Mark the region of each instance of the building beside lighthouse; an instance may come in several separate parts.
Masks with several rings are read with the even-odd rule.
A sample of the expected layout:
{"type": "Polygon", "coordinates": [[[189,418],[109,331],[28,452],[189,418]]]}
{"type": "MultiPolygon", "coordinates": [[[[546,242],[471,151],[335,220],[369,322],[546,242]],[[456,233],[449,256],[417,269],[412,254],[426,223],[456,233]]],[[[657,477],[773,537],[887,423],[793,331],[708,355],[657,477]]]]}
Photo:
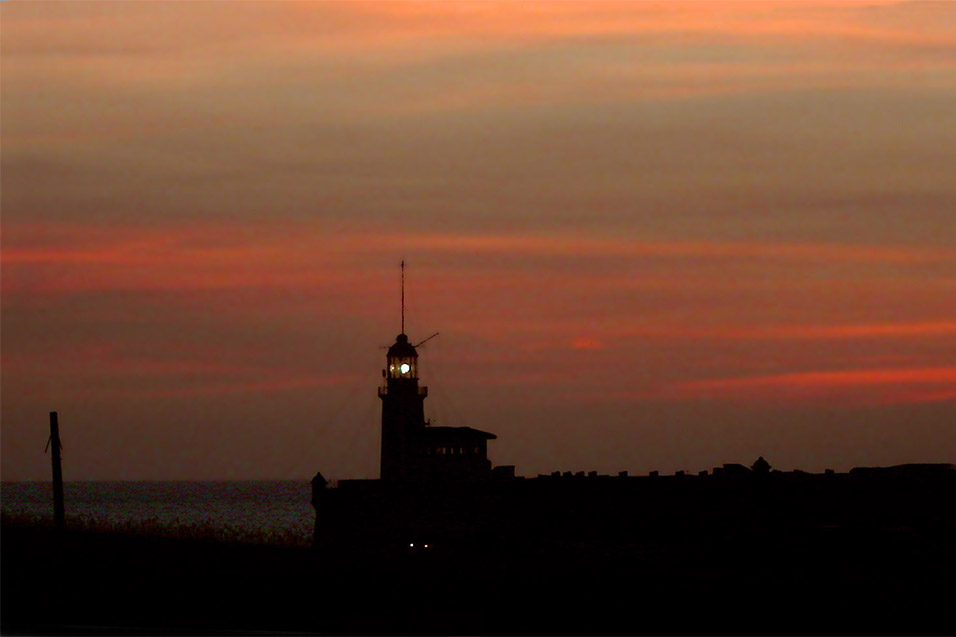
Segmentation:
{"type": "Polygon", "coordinates": [[[401,333],[388,351],[383,376],[386,382],[377,390],[382,403],[380,479],[392,483],[420,483],[437,480],[479,480],[491,474],[491,464],[487,457],[487,441],[497,438],[494,434],[468,427],[431,426],[424,416],[424,401],[428,394],[427,387],[419,385],[417,349],[410,343],[406,334],[401,333]]]}

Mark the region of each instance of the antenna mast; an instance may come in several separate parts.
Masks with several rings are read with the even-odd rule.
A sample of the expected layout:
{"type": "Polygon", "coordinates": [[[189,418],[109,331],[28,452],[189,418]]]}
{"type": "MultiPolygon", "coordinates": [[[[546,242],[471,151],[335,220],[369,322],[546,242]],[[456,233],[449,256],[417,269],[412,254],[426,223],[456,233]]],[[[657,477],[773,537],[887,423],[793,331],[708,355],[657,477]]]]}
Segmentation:
{"type": "Polygon", "coordinates": [[[404,293],[405,271],[405,263],[403,259],[401,262],[401,333],[404,334],[405,332],[405,297],[404,293]]]}

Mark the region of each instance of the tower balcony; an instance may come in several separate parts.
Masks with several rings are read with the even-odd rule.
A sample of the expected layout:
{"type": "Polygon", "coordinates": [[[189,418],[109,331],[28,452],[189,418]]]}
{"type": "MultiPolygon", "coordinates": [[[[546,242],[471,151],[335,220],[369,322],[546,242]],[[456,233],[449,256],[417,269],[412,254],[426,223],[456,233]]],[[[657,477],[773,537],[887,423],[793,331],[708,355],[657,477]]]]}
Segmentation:
{"type": "MultiPolygon", "coordinates": [[[[393,394],[398,395],[403,394],[414,393],[423,397],[427,397],[428,393],[428,389],[427,386],[419,386],[415,392],[409,392],[406,390],[404,390],[393,392],[393,394]]],[[[389,394],[387,386],[378,386],[378,396],[383,397],[389,394]]]]}

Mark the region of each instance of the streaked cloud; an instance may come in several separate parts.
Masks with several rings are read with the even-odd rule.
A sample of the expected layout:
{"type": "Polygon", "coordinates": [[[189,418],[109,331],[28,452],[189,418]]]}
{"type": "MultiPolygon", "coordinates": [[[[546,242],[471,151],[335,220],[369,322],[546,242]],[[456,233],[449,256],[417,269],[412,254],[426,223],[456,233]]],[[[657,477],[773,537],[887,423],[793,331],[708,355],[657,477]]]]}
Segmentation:
{"type": "Polygon", "coordinates": [[[811,402],[822,399],[837,400],[848,406],[862,404],[872,405],[950,401],[956,400],[956,367],[902,368],[844,370],[804,372],[751,377],[711,379],[690,381],[673,388],[676,396],[686,399],[697,398],[722,398],[748,402],[753,401],[811,402]]]}
{"type": "Polygon", "coordinates": [[[594,350],[602,349],[606,346],[601,342],[595,339],[588,337],[577,337],[572,341],[572,345],[575,349],[594,350]]]}
{"type": "Polygon", "coordinates": [[[696,328],[692,326],[650,326],[627,331],[626,335],[678,339],[780,340],[825,340],[908,338],[940,336],[956,336],[956,321],[937,321],[933,322],[923,322],[868,324],[804,325],[773,325],[767,326],[696,328]]]}

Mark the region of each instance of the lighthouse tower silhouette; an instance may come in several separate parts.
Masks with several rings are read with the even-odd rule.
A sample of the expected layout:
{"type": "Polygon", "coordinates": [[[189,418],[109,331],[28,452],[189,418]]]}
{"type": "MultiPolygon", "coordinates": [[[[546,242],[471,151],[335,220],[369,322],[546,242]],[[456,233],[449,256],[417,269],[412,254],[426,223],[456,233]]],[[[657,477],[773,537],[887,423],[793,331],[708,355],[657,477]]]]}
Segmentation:
{"type": "Polygon", "coordinates": [[[388,351],[384,371],[385,385],[377,390],[382,402],[381,479],[392,481],[406,479],[413,454],[413,442],[419,432],[425,428],[424,400],[427,395],[427,388],[419,385],[417,348],[410,343],[405,331],[405,315],[404,282],[405,264],[404,259],[401,263],[402,280],[401,285],[401,319],[402,330],[388,351]]]}
{"type": "Polygon", "coordinates": [[[424,417],[424,400],[428,395],[427,387],[419,386],[417,346],[434,337],[437,333],[413,346],[405,332],[405,262],[402,260],[402,330],[386,354],[386,368],[382,372],[385,382],[377,391],[382,403],[381,453],[380,476],[383,481],[396,482],[410,482],[435,479],[480,478],[490,474],[491,464],[487,458],[487,441],[497,437],[493,434],[468,427],[431,427],[424,417]]]}

